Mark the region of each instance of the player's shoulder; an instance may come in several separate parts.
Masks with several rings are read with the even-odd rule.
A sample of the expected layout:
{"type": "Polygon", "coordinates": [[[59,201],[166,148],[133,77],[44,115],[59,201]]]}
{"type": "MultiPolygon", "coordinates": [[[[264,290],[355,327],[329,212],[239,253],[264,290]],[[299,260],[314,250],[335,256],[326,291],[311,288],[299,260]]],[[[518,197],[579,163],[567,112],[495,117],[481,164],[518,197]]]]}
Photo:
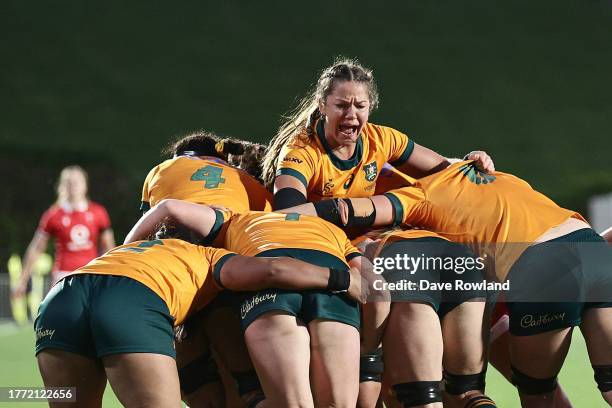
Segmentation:
{"type": "Polygon", "coordinates": [[[101,204],[94,201],[89,201],[88,206],[88,211],[90,211],[96,213],[106,213],[107,211],[105,207],[101,204]]]}
{"type": "Polygon", "coordinates": [[[362,131],[366,137],[379,140],[383,139],[389,136],[396,136],[403,135],[402,132],[391,127],[367,122],[362,131]]]}
{"type": "Polygon", "coordinates": [[[316,136],[308,136],[304,134],[300,134],[289,141],[283,148],[281,154],[284,157],[309,157],[316,158],[322,156],[323,150],[316,140],[316,136]]]}
{"type": "Polygon", "coordinates": [[[104,209],[104,206],[101,204],[91,200],[88,202],[88,206],[90,210],[93,209],[99,210],[100,209],[104,209]]]}
{"type": "Polygon", "coordinates": [[[41,218],[47,218],[47,219],[59,216],[61,216],[64,212],[63,208],[59,205],[57,204],[53,204],[44,212],[41,218]]]}
{"type": "Polygon", "coordinates": [[[44,229],[50,228],[52,226],[56,226],[61,225],[61,221],[66,213],[61,206],[57,204],[52,204],[48,209],[44,211],[40,219],[40,225],[44,229]]]}

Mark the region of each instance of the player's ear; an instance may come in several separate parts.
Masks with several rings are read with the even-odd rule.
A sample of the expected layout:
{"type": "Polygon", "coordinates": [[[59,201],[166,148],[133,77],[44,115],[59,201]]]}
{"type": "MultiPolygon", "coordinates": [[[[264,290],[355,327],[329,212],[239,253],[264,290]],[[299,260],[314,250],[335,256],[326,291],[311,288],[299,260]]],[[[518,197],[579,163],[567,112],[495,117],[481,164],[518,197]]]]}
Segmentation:
{"type": "Polygon", "coordinates": [[[321,114],[321,115],[325,116],[326,114],[326,110],[325,112],[326,106],[326,104],[324,100],[322,99],[320,99],[318,103],[318,108],[321,114]]]}

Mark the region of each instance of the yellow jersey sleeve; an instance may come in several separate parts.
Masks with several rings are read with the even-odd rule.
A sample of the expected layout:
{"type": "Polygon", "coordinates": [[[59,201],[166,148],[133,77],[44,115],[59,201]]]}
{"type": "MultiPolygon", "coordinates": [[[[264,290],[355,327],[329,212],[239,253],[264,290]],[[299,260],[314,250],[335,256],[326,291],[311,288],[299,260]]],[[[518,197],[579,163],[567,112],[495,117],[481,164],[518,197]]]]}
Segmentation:
{"type": "Polygon", "coordinates": [[[225,209],[220,209],[214,208],[215,216],[215,220],[214,224],[209,233],[204,239],[203,244],[206,245],[211,245],[215,247],[224,247],[223,243],[225,239],[225,231],[227,230],[230,220],[234,214],[231,210],[225,209]]]}
{"type": "Polygon", "coordinates": [[[383,194],[389,199],[392,205],[394,213],[393,227],[402,224],[411,224],[412,214],[416,209],[425,199],[425,195],[422,189],[415,187],[404,187],[395,189],[383,194]]]}
{"type": "Polygon", "coordinates": [[[345,241],[344,256],[347,262],[349,262],[353,259],[362,255],[359,250],[355,247],[347,237],[344,237],[345,241]]]}
{"type": "Polygon", "coordinates": [[[220,289],[225,289],[220,286],[219,282],[221,282],[220,277],[221,271],[226,261],[237,254],[222,248],[204,247],[199,247],[203,253],[203,257],[209,262],[210,266],[210,271],[212,272],[214,285],[220,289]]]}
{"type": "Polygon", "coordinates": [[[406,134],[391,128],[383,126],[379,126],[382,136],[383,148],[387,158],[387,162],[396,167],[399,167],[406,163],[414,149],[414,143],[406,134]]]}
{"type": "Polygon", "coordinates": [[[157,172],[159,166],[157,166],[152,169],[148,173],[143,184],[141,199],[140,212],[147,212],[150,208],[150,184],[151,180],[157,172]]]}
{"type": "Polygon", "coordinates": [[[314,176],[318,160],[312,149],[298,144],[291,144],[286,146],[282,149],[278,159],[278,167],[276,176],[285,175],[289,175],[298,179],[308,191],[308,186],[310,181],[314,176]]]}

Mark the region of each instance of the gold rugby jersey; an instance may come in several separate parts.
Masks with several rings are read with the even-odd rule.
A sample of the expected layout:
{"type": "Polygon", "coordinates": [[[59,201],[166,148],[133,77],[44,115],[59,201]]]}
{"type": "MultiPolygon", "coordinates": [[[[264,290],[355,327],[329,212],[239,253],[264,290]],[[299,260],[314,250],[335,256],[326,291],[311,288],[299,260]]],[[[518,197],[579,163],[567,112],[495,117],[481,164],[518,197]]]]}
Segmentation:
{"type": "Polygon", "coordinates": [[[145,211],[167,198],[180,199],[196,203],[222,206],[240,212],[251,210],[271,211],[272,195],[261,183],[244,171],[229,165],[223,161],[209,156],[180,156],[165,161],[152,169],[148,174],[143,185],[141,211],[145,211]]]}
{"type": "Polygon", "coordinates": [[[433,231],[450,240],[470,244],[477,253],[494,251],[497,279],[504,280],[509,268],[525,249],[551,228],[560,224],[572,217],[583,220],[582,216],[576,212],[562,208],[542,194],[534,190],[527,182],[511,174],[496,172],[489,174],[479,171],[471,161],[456,163],[437,173],[417,180],[414,186],[392,190],[385,194],[391,201],[395,210],[396,222],[418,226],[433,231]]]}
{"type": "Polygon", "coordinates": [[[125,276],[140,282],[155,292],[167,305],[171,315],[175,318],[175,325],[181,324],[188,316],[204,307],[222,290],[214,281],[213,270],[220,269],[227,260],[235,254],[227,250],[200,246],[176,239],[161,239],[163,240],[139,241],[117,247],[75,271],[75,274],[80,273],[125,276]]]}
{"type": "Polygon", "coordinates": [[[298,137],[282,149],[278,159],[278,166],[277,175],[290,175],[296,177],[306,188],[308,201],[314,202],[333,197],[341,198],[346,197],[368,197],[374,195],[381,169],[387,162],[399,168],[408,160],[414,148],[414,142],[401,132],[388,127],[367,123],[357,139],[355,151],[352,158],[345,160],[338,159],[333,153],[325,139],[323,122],[319,120],[315,126],[316,134],[311,141],[307,142],[298,137]]]}
{"type": "Polygon", "coordinates": [[[294,213],[284,214],[278,213],[256,212],[252,211],[236,215],[226,211],[223,214],[223,225],[217,225],[210,234],[219,234],[214,238],[214,245],[222,247],[245,256],[254,256],[267,251],[277,249],[295,249],[314,250],[324,252],[337,258],[346,263],[361,253],[351,244],[344,231],[332,224],[318,217],[301,215],[294,213]]]}

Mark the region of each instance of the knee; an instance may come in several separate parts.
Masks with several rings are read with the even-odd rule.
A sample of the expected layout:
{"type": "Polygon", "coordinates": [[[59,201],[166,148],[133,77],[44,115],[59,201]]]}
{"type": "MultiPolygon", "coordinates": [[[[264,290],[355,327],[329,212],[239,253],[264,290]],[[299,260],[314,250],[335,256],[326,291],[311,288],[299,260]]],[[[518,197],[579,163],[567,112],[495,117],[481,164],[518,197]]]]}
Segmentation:
{"type": "Polygon", "coordinates": [[[484,394],[486,383],[486,371],[474,374],[467,374],[459,375],[450,373],[446,370],[444,373],[444,385],[445,397],[448,401],[450,406],[455,406],[465,408],[476,408],[474,407],[484,408],[497,407],[493,400],[484,394]]]}
{"type": "Polygon", "coordinates": [[[535,378],[523,373],[512,365],[512,382],[517,388],[521,394],[528,395],[541,395],[554,392],[558,385],[557,379],[556,375],[552,377],[543,379],[535,378]]]}
{"type": "Polygon", "coordinates": [[[211,354],[209,353],[205,353],[178,370],[180,386],[181,390],[184,395],[188,395],[193,393],[205,385],[217,382],[220,382],[217,366],[211,354]]]}
{"type": "Polygon", "coordinates": [[[444,391],[449,394],[454,395],[459,395],[467,393],[471,391],[480,391],[484,392],[486,384],[486,371],[474,374],[459,375],[450,373],[448,371],[444,371],[444,391]]]}
{"type": "Polygon", "coordinates": [[[594,375],[595,380],[597,384],[599,390],[603,393],[609,393],[612,389],[612,365],[593,365],[594,375]]]}
{"type": "Polygon", "coordinates": [[[360,369],[359,382],[369,382],[367,381],[381,382],[384,366],[382,356],[382,347],[378,347],[373,353],[363,354],[360,358],[360,369]]]}
{"type": "Polygon", "coordinates": [[[248,371],[240,372],[232,372],[232,376],[236,383],[240,397],[245,403],[247,408],[255,408],[261,401],[265,400],[265,398],[261,384],[257,375],[253,369],[248,371]]]}
{"type": "Polygon", "coordinates": [[[392,385],[393,393],[400,404],[404,407],[410,407],[430,404],[440,402],[442,401],[441,387],[441,381],[417,381],[413,382],[401,383],[392,385]]]}

